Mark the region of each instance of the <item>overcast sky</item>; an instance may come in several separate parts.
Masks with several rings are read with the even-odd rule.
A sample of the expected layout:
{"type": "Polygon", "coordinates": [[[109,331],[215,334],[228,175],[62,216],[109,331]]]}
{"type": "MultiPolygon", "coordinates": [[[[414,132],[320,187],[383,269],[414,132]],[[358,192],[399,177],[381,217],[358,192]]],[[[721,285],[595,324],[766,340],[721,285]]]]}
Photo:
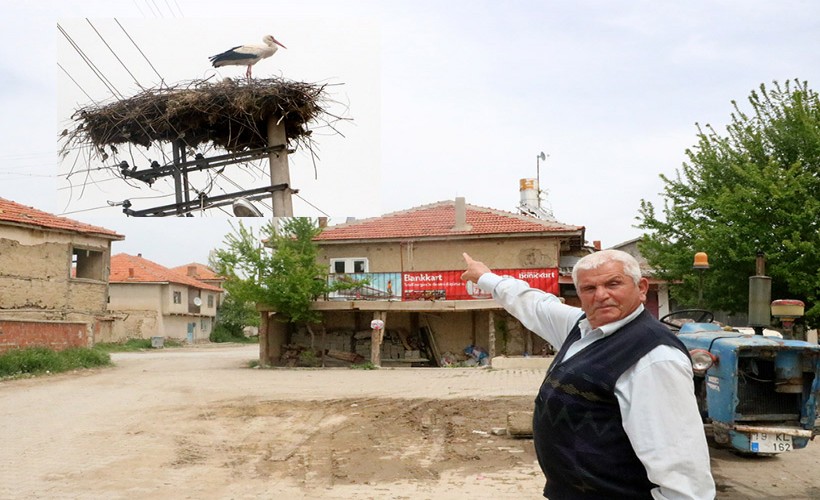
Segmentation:
{"type": "MultiPolygon", "coordinates": [[[[762,83],[799,78],[820,89],[820,3],[812,1],[470,1],[321,2],[146,0],[114,1],[41,0],[37,2],[4,2],[0,50],[0,98],[4,115],[0,137],[0,197],[120,232],[127,238],[114,244],[114,252],[138,253],[169,267],[193,261],[206,262],[209,250],[220,245],[234,218],[216,209],[187,218],[127,218],[115,204],[129,198],[135,210],[173,202],[173,188],[165,182],[135,188],[111,177],[99,160],[57,158],[58,132],[72,127],[71,115],[78,108],[115,99],[58,28],[58,24],[122,95],[131,96],[143,88],[207,78],[243,77],[244,67],[211,68],[207,57],[239,44],[256,43],[270,33],[288,47],[253,67],[256,77],[276,76],[313,83],[326,83],[332,111],[351,119],[336,125],[341,135],[315,123],[316,166],[303,149],[290,156],[291,179],[300,196],[293,200],[296,216],[331,215],[331,222],[374,216],[462,196],[471,204],[515,212],[519,199],[519,178],[536,177],[536,158],[542,150],[548,157],[539,167],[548,205],[560,222],[586,227],[586,240],[601,240],[606,247],[641,235],[634,226],[641,198],[660,203],[661,174],[673,175],[696,140],[696,122],[724,130],[736,99],[744,110],[748,94],[762,83]]],[[[211,184],[207,177],[194,179],[194,187],[217,194],[266,185],[262,167],[231,167],[211,184]]],[[[142,169],[160,153],[133,150],[132,154],[142,169]]]]}

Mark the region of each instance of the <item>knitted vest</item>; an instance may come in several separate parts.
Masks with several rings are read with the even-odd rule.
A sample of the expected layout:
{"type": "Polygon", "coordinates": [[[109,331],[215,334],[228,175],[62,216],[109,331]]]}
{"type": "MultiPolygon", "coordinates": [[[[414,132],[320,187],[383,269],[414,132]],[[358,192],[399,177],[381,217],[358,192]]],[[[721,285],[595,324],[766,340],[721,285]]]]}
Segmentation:
{"type": "Polygon", "coordinates": [[[679,349],[688,356],[686,348],[669,330],[644,310],[638,317],[614,333],[589,345],[568,360],[563,361],[569,346],[580,339],[580,330],[577,324],[570,333],[555,358],[536,398],[533,423],[535,449],[541,467],[547,479],[543,495],[555,500],[576,499],[651,499],[650,490],[656,486],[648,480],[646,470],[637,457],[624,430],[618,402],[614,392],[616,382],[623,372],[634,365],[638,360],[659,345],[668,345],[679,349]]]}

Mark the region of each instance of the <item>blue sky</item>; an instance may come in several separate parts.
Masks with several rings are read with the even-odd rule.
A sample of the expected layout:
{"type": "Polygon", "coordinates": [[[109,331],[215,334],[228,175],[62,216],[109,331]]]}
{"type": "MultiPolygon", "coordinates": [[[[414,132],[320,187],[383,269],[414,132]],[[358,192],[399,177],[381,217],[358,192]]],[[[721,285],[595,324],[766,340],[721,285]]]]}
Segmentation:
{"type": "MultiPolygon", "coordinates": [[[[254,66],[254,75],[327,83],[334,110],[353,120],[340,124],[341,136],[317,128],[317,171],[304,150],[291,155],[291,178],[301,197],[293,202],[297,216],[331,215],[331,222],[371,216],[462,196],[471,204],[514,211],[519,199],[518,180],[536,175],[536,156],[543,150],[549,157],[539,168],[549,204],[559,222],[586,226],[586,237],[609,246],[641,235],[633,226],[641,199],[660,202],[661,174],[673,175],[696,140],[696,123],[725,128],[735,99],[743,109],[746,97],[762,83],[798,78],[820,89],[820,4],[809,1],[660,1],[282,2],[158,0],[104,1],[48,1],[8,3],[0,32],[0,97],[5,113],[0,136],[0,196],[124,233],[127,240],[115,243],[114,252],[139,253],[168,267],[194,260],[203,262],[230,229],[227,215],[209,212],[192,218],[128,219],[107,201],[139,200],[139,206],[166,203],[170,188],[132,190],[99,170],[67,180],[65,174],[73,165],[57,161],[57,134],[69,125],[71,112],[90,103],[84,92],[100,103],[113,99],[57,29],[61,25],[124,95],[133,95],[139,88],[91,28],[97,28],[144,87],[158,84],[158,77],[124,37],[114,18],[128,31],[166,82],[242,76],[242,67],[211,69],[206,57],[242,43],[259,43],[263,34],[273,34],[289,48],[254,66]]],[[[258,171],[237,168],[230,179],[245,189],[265,184],[258,171]]],[[[92,170],[102,164],[80,157],[92,170]]]]}

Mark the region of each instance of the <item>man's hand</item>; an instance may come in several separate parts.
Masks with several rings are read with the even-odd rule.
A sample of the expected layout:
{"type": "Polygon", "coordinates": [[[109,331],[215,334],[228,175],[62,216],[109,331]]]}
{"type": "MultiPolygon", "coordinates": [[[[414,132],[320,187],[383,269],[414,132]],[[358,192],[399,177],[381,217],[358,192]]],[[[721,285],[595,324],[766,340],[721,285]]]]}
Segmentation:
{"type": "Polygon", "coordinates": [[[470,281],[477,283],[479,279],[483,274],[491,272],[491,271],[484,263],[472,259],[466,252],[462,254],[467,264],[467,269],[461,276],[462,281],[470,281]]]}

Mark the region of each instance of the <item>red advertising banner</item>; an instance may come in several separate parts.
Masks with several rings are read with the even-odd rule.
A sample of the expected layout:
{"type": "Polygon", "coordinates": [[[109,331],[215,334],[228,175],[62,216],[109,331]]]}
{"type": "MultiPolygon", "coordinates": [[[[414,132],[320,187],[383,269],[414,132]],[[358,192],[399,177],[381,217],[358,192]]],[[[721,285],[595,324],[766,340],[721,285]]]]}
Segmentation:
{"type": "MultiPolygon", "coordinates": [[[[402,300],[408,301],[419,300],[463,300],[492,298],[489,294],[483,292],[473,283],[466,283],[460,279],[463,270],[453,271],[402,272],[402,300]]],[[[492,271],[503,276],[510,276],[527,282],[531,287],[555,294],[559,294],[558,273],[558,268],[540,268],[536,269],[502,269],[492,271]]]]}

